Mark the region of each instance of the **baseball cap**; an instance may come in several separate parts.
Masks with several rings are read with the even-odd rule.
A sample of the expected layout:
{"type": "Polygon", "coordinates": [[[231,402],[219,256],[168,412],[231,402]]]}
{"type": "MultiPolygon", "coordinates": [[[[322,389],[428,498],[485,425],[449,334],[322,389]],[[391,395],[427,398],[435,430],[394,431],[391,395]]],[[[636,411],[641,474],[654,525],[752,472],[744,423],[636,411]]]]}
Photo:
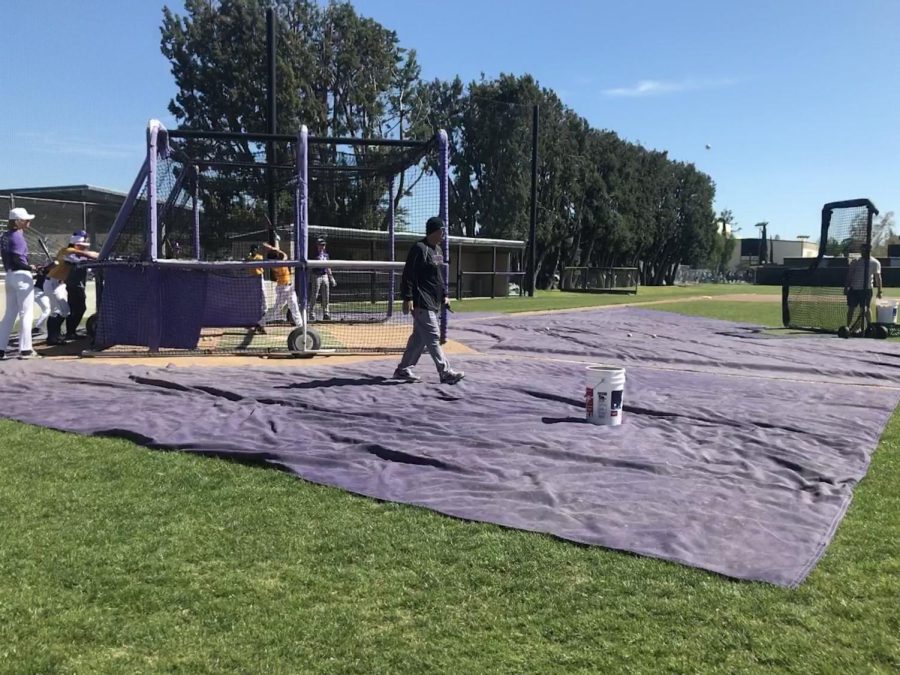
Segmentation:
{"type": "Polygon", "coordinates": [[[443,220],[439,217],[436,216],[429,218],[426,224],[426,234],[429,235],[435,231],[443,229],[444,225],[443,220]]]}
{"type": "Polygon", "coordinates": [[[320,238],[317,239],[317,244],[324,245],[327,243],[325,239],[320,237],[320,238]]]}
{"type": "Polygon", "coordinates": [[[70,237],[69,244],[72,245],[81,245],[90,246],[86,236],[82,236],[77,234],[70,237]]]}
{"type": "Polygon", "coordinates": [[[17,207],[10,210],[8,219],[11,221],[16,220],[22,220],[29,221],[34,219],[35,215],[28,213],[26,209],[21,207],[17,207]]]}

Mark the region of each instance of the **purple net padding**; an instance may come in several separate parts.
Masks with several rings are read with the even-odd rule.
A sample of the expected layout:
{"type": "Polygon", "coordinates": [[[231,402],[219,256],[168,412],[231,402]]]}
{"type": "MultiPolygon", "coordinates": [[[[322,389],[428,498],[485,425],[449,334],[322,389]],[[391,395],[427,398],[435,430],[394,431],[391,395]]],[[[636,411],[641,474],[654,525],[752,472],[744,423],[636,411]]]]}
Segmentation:
{"type": "Polygon", "coordinates": [[[682,563],[741,579],[796,586],[808,575],[822,555],[867,470],[872,452],[900,397],[900,384],[883,375],[900,364],[900,344],[873,341],[767,337],[748,326],[635,310],[606,310],[540,317],[487,317],[455,321],[453,335],[469,333],[489,354],[452,358],[454,367],[466,369],[468,378],[455,387],[441,386],[426,357],[418,368],[426,383],[406,386],[388,379],[396,361],[301,368],[153,368],[103,365],[89,362],[0,362],[0,393],[5,417],[84,434],[124,437],[144,445],[274,464],[306,479],[372,497],[422,506],[448,515],[504,525],[682,563]],[[584,363],[599,361],[627,362],[624,424],[619,427],[597,427],[584,422],[584,363]],[[618,326],[650,327],[657,335],[636,341],[618,326]],[[517,348],[517,356],[501,353],[500,345],[517,348]],[[793,370],[778,373],[793,353],[793,370]],[[524,343],[547,353],[521,351],[524,343]]]}
{"type": "Polygon", "coordinates": [[[104,281],[95,348],[102,349],[117,345],[145,346],[153,348],[196,349],[202,329],[208,327],[245,327],[257,324],[265,312],[264,292],[260,277],[223,275],[211,271],[145,266],[112,266],[104,269],[104,281]]]}
{"type": "Polygon", "coordinates": [[[202,313],[198,310],[204,306],[206,293],[205,279],[192,271],[151,267],[122,267],[105,268],[95,348],[101,349],[116,345],[146,346],[150,348],[195,349],[199,341],[202,313]]]}
{"type": "Polygon", "coordinates": [[[179,270],[159,269],[160,292],[159,297],[159,312],[161,319],[160,348],[194,349],[198,346],[202,325],[201,316],[198,308],[205,306],[207,295],[205,275],[189,270],[179,270]]]}
{"type": "Polygon", "coordinates": [[[211,272],[202,272],[206,282],[206,300],[203,307],[202,320],[203,327],[247,327],[256,325],[265,314],[265,303],[262,277],[245,275],[239,276],[224,275],[211,272]]]}

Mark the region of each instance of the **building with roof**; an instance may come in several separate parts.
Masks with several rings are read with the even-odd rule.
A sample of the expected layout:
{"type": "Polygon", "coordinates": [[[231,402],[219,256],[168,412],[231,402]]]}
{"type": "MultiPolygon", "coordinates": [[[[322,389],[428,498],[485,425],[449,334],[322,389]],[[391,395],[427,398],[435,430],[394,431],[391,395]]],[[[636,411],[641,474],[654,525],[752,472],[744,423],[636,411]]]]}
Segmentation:
{"type": "MultiPolygon", "coordinates": [[[[37,216],[34,227],[46,239],[51,250],[61,248],[74,230],[85,229],[93,246],[97,250],[103,245],[127,194],[89,185],[64,186],[36,187],[0,189],[0,213],[4,217],[10,208],[23,207],[37,216]]],[[[451,295],[455,297],[499,297],[520,293],[523,287],[525,241],[518,241],[450,236],[450,279],[451,295]]],[[[368,260],[385,260],[381,253],[387,246],[387,232],[374,230],[322,228],[311,224],[309,231],[310,243],[324,235],[329,241],[329,250],[333,259],[368,260]]],[[[266,240],[267,230],[234,236],[232,255],[235,260],[245,258],[251,244],[266,240]]],[[[397,232],[395,236],[396,256],[402,260],[411,244],[424,235],[411,232],[397,232]]],[[[288,239],[290,226],[281,226],[282,234],[288,239]]]]}

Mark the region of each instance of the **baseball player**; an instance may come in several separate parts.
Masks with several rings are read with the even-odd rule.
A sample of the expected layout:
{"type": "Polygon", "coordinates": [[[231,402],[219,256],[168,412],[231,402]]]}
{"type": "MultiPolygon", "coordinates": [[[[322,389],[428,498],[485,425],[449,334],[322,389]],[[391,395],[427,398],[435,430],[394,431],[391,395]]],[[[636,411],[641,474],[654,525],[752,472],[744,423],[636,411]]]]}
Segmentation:
{"type": "Polygon", "coordinates": [[[37,356],[32,347],[32,325],[34,306],[34,283],[32,275],[33,270],[28,261],[28,248],[24,233],[30,226],[35,216],[20,207],[9,211],[7,231],[0,235],[0,254],[5,272],[5,311],[0,326],[0,359],[5,358],[11,332],[17,316],[20,322],[18,345],[20,358],[32,358],[37,356]]]}
{"type": "Polygon", "coordinates": [[[43,289],[50,301],[51,309],[51,316],[47,322],[48,337],[46,341],[48,345],[57,345],[64,344],[65,340],[61,334],[62,327],[71,312],[66,282],[73,268],[73,263],[84,260],[97,259],[98,253],[84,249],[85,237],[73,234],[68,245],[60,250],[56,257],[55,263],[47,274],[43,289]]]}
{"type": "MultiPolygon", "coordinates": [[[[315,307],[319,300],[320,292],[322,297],[323,317],[325,321],[331,320],[330,311],[330,289],[336,287],[337,284],[330,268],[315,269],[315,287],[314,298],[310,315],[310,320],[315,321],[315,307]]],[[[329,255],[326,249],[326,240],[322,238],[317,240],[317,260],[329,260],[329,255]]]]}
{"type": "MultiPolygon", "coordinates": [[[[87,267],[73,266],[66,280],[67,293],[70,309],[70,313],[66,320],[66,340],[78,340],[81,336],[76,332],[86,311],[86,301],[87,267]]],[[[74,232],[69,244],[78,250],[83,259],[96,259],[98,254],[89,250],[90,244],[85,230],[79,230],[74,232]]],[[[74,256],[71,261],[75,261],[74,256]]]]}
{"type": "MultiPolygon", "coordinates": [[[[286,307],[290,312],[291,319],[294,326],[299,326],[301,318],[297,297],[292,280],[291,270],[289,266],[280,266],[271,268],[275,279],[275,300],[259,324],[265,329],[267,322],[280,319],[283,311],[286,307]]],[[[287,260],[287,254],[276,247],[264,242],[263,247],[268,251],[267,258],[274,260],[287,260]]]]}

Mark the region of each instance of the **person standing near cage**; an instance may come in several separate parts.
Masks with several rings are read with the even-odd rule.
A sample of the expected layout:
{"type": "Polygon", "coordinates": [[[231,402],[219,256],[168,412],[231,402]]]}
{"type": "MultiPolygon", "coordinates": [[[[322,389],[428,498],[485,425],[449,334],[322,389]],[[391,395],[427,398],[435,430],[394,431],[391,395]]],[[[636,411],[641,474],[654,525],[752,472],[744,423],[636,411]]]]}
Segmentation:
{"type": "Polygon", "coordinates": [[[28,260],[28,248],[24,233],[30,226],[34,216],[21,207],[9,210],[7,231],[0,235],[0,255],[5,272],[5,309],[3,317],[0,321],[0,359],[5,359],[10,336],[17,317],[20,323],[18,342],[20,358],[32,358],[37,356],[32,347],[32,325],[34,306],[34,290],[33,269],[28,260]]]}
{"type": "Polygon", "coordinates": [[[871,256],[871,246],[864,243],[861,253],[861,257],[849,262],[845,284],[845,293],[847,297],[847,328],[854,331],[853,317],[856,307],[860,307],[860,320],[864,315],[868,326],[871,322],[870,304],[872,297],[873,281],[878,290],[877,298],[882,298],[882,284],[881,265],[879,260],[871,256]],[[866,278],[866,263],[868,259],[868,278],[866,278]]]}
{"type": "MultiPolygon", "coordinates": [[[[88,271],[86,267],[72,265],[66,280],[66,284],[70,313],[66,320],[66,340],[76,340],[82,337],[76,332],[86,312],[86,287],[88,271]]],[[[79,251],[79,256],[70,256],[66,262],[76,262],[87,259],[96,259],[98,254],[89,250],[90,244],[85,230],[79,230],[74,232],[69,245],[79,251]]]]}
{"type": "Polygon", "coordinates": [[[422,380],[412,370],[417,363],[423,351],[427,350],[435,364],[442,384],[456,384],[465,377],[463,371],[453,371],[441,347],[438,313],[443,305],[449,305],[449,299],[445,291],[444,274],[444,261],[441,247],[444,237],[444,223],[440,217],[431,217],[426,224],[426,237],[414,244],[409,251],[401,278],[402,308],[405,315],[413,312],[413,329],[400,363],[394,373],[394,378],[407,382],[418,382],[422,380]]]}
{"type": "Polygon", "coordinates": [[[51,315],[47,322],[47,345],[60,345],[65,343],[65,339],[62,334],[62,329],[71,313],[71,307],[69,302],[68,289],[66,283],[74,267],[74,263],[99,257],[97,253],[89,251],[84,248],[85,238],[79,235],[70,236],[69,244],[60,250],[53,265],[47,275],[43,290],[50,300],[51,310],[51,315]]]}
{"type": "MultiPolygon", "coordinates": [[[[337,283],[330,268],[317,268],[314,273],[315,277],[315,284],[314,297],[312,305],[313,309],[310,313],[310,320],[315,321],[315,307],[319,300],[320,292],[322,299],[323,320],[327,321],[331,320],[330,309],[330,289],[336,287],[337,283]]],[[[317,239],[317,254],[316,259],[320,261],[325,261],[329,260],[329,255],[326,249],[327,243],[324,238],[317,239]]]]}
{"type": "MultiPolygon", "coordinates": [[[[268,322],[280,319],[284,310],[288,310],[291,321],[295,327],[300,325],[301,316],[296,292],[294,288],[290,265],[272,267],[272,271],[275,281],[275,301],[262,318],[260,325],[264,329],[268,322]]],[[[287,260],[287,254],[276,246],[264,242],[263,247],[268,251],[267,258],[273,260],[287,260]]]]}
{"type": "MultiPolygon", "coordinates": [[[[262,334],[266,333],[264,326],[264,319],[267,312],[268,304],[266,282],[264,268],[251,268],[250,271],[251,276],[256,276],[259,280],[259,288],[261,295],[261,304],[260,321],[252,328],[256,332],[262,334]]],[[[249,252],[245,260],[248,261],[260,261],[264,260],[264,256],[259,252],[259,245],[253,243],[249,248],[249,252]]]]}
{"type": "Polygon", "coordinates": [[[41,312],[34,324],[32,335],[37,335],[43,332],[45,328],[51,312],[50,300],[43,291],[43,286],[46,280],[47,274],[52,266],[48,264],[39,267],[35,270],[34,283],[34,302],[40,308],[41,312]]]}

